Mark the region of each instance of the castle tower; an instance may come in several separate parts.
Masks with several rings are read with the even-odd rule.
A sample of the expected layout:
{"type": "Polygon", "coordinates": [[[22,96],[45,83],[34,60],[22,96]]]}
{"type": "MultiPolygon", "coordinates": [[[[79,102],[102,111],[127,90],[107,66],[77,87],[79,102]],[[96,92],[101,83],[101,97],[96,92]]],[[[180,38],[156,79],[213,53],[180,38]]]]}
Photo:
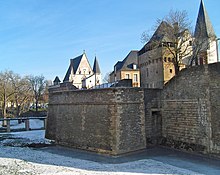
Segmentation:
{"type": "Polygon", "coordinates": [[[204,64],[208,64],[213,63],[218,61],[218,47],[217,38],[215,34],[214,29],[211,22],[207,12],[205,8],[203,0],[201,0],[199,11],[196,24],[195,32],[194,37],[195,35],[195,42],[196,48],[195,52],[197,52],[197,57],[196,64],[200,64],[198,65],[204,64]]]}

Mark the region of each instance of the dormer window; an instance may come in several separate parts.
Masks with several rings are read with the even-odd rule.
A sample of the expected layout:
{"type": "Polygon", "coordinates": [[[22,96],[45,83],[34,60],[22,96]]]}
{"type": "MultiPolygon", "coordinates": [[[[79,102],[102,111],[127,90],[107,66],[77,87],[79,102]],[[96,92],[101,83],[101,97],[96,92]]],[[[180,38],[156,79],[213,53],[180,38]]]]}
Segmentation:
{"type": "Polygon", "coordinates": [[[137,65],[135,64],[133,64],[133,69],[137,69],[137,65]]]}

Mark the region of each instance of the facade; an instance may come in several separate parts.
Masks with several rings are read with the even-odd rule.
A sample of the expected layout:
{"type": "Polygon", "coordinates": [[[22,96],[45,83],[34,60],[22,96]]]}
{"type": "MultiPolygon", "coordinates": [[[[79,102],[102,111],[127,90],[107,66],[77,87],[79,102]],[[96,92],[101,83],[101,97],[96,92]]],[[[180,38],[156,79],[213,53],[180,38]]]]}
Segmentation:
{"type": "Polygon", "coordinates": [[[97,83],[101,81],[101,74],[99,66],[96,57],[94,63],[98,68],[95,70],[96,72],[92,69],[85,53],[83,53],[83,54],[75,58],[70,60],[70,64],[64,79],[63,82],[66,83],[71,82],[75,87],[79,89],[84,88],[90,88],[96,85],[97,83]],[[83,88],[83,81],[85,82],[83,88]],[[89,81],[88,79],[89,77],[89,81]],[[96,82],[95,80],[96,78],[96,82]]]}
{"type": "Polygon", "coordinates": [[[90,76],[82,80],[82,87],[87,89],[98,86],[99,85],[102,83],[101,74],[100,68],[98,62],[97,58],[95,57],[93,68],[93,74],[90,76]]]}
{"type": "MultiPolygon", "coordinates": [[[[173,27],[168,24],[167,22],[163,21],[161,23],[150,40],[138,53],[138,61],[140,70],[141,78],[141,86],[147,88],[163,88],[164,84],[168,82],[175,74],[175,69],[173,61],[173,55],[172,50],[174,49],[173,44],[173,27]]],[[[189,43],[183,44],[181,50],[187,49],[187,51],[185,55],[188,55],[182,57],[183,62],[178,65],[180,65],[180,69],[184,68],[186,66],[182,63],[187,60],[190,55],[191,48],[190,43],[192,39],[192,38],[187,30],[186,30],[184,35],[188,38],[191,38],[186,42],[189,42],[189,43]]]]}
{"type": "Polygon", "coordinates": [[[195,37],[196,45],[197,43],[200,47],[196,50],[195,51],[198,56],[198,58],[199,59],[195,60],[195,64],[201,65],[202,64],[208,64],[218,62],[218,43],[217,38],[212,25],[209,17],[204,5],[203,1],[201,0],[201,2],[197,19],[195,31],[195,37]]]}
{"type": "Polygon", "coordinates": [[[114,70],[110,75],[110,82],[114,82],[125,79],[131,79],[132,81],[132,86],[135,87],[140,87],[140,72],[138,66],[138,51],[131,51],[126,57],[123,61],[118,61],[114,66],[114,70]]]}

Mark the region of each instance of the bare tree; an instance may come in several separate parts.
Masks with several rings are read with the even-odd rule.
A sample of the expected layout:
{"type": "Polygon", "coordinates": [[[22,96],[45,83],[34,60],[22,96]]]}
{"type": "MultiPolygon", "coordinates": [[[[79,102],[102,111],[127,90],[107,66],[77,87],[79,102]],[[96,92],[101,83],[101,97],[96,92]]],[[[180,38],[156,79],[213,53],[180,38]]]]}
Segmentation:
{"type": "MultiPolygon", "coordinates": [[[[12,71],[4,71],[6,72],[1,72],[0,75],[0,98],[2,105],[1,104],[2,110],[2,117],[5,118],[7,117],[7,106],[10,101],[10,98],[11,100],[13,96],[16,92],[14,90],[12,80],[13,82],[15,78],[16,79],[18,75],[13,73],[12,71]]],[[[6,125],[5,121],[4,123],[3,121],[3,125],[6,125]]]]}
{"type": "Polygon", "coordinates": [[[164,47],[164,51],[163,54],[173,55],[172,56],[172,62],[174,66],[175,70],[175,72],[176,76],[179,72],[184,59],[191,56],[192,52],[192,34],[190,31],[191,27],[191,23],[188,17],[188,15],[186,11],[175,11],[171,10],[167,16],[163,19],[161,20],[157,20],[156,25],[157,26],[160,24],[164,23],[165,24],[162,33],[163,36],[154,36],[154,38],[150,38],[144,32],[142,35],[142,41],[145,40],[145,42],[151,42],[151,46],[149,47],[155,48],[160,47],[164,47]]]}
{"type": "Polygon", "coordinates": [[[110,81],[110,77],[111,71],[109,72],[107,72],[104,77],[103,79],[103,83],[109,83],[110,81]]]}
{"type": "Polygon", "coordinates": [[[29,81],[28,82],[28,77],[21,78],[20,76],[18,77],[13,82],[13,87],[15,92],[14,96],[14,100],[16,109],[16,113],[15,114],[16,116],[20,116],[21,112],[24,112],[25,106],[28,106],[30,102],[32,97],[31,92],[31,85],[29,81]]]}
{"type": "Polygon", "coordinates": [[[29,77],[29,81],[31,85],[32,91],[34,97],[35,103],[35,107],[37,113],[38,110],[38,106],[39,102],[43,95],[45,88],[46,84],[45,77],[41,75],[42,76],[31,76],[29,77]]]}

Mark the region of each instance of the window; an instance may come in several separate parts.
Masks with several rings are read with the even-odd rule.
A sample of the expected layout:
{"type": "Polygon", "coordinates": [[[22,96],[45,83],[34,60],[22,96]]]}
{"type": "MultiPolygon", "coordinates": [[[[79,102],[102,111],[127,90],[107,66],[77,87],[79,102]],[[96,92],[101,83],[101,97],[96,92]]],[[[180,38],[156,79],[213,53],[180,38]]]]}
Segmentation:
{"type": "Polygon", "coordinates": [[[79,74],[81,74],[81,71],[79,71],[79,74]]]}
{"type": "Polygon", "coordinates": [[[171,58],[169,56],[168,58],[168,62],[171,62],[171,58]]]}
{"type": "Polygon", "coordinates": [[[170,69],[170,73],[172,73],[172,69],[170,69]]]}
{"type": "Polygon", "coordinates": [[[125,77],[125,79],[129,79],[130,78],[129,74],[126,74],[125,77]]]}
{"type": "Polygon", "coordinates": [[[192,41],[189,41],[189,45],[192,46],[192,41]]]}
{"type": "Polygon", "coordinates": [[[164,62],[167,62],[167,58],[165,56],[164,58],[164,62]]]}
{"type": "Polygon", "coordinates": [[[136,74],[134,74],[134,82],[138,82],[138,75],[136,74]]]}
{"type": "Polygon", "coordinates": [[[86,72],[86,69],[83,69],[83,73],[85,76],[86,72]]]}
{"type": "Polygon", "coordinates": [[[137,69],[137,65],[135,64],[133,64],[133,69],[137,69]]]}

